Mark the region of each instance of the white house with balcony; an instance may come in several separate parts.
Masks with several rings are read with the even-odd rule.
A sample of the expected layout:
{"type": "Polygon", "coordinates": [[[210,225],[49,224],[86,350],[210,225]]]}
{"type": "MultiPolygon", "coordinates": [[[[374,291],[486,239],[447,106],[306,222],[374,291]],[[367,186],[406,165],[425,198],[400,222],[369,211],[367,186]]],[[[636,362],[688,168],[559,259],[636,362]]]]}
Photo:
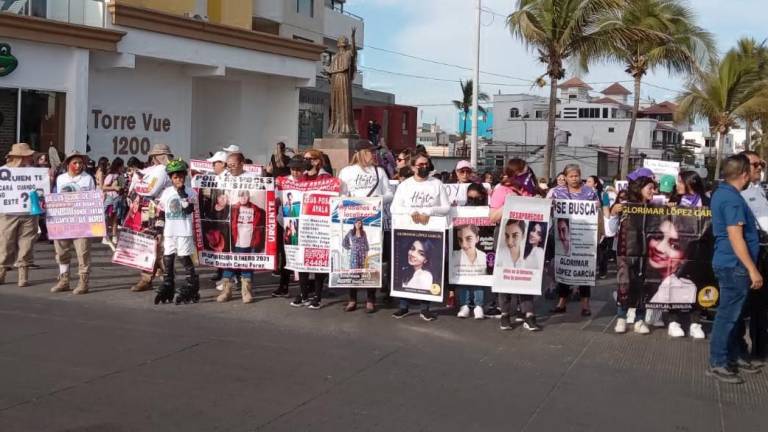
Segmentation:
{"type": "MultiPolygon", "coordinates": [[[[47,151],[51,146],[62,152],[78,150],[94,157],[144,158],[155,143],[167,143],[175,154],[184,158],[204,157],[226,145],[237,144],[255,161],[268,161],[275,142],[284,141],[294,147],[299,138],[295,115],[299,110],[299,88],[315,86],[317,63],[325,49],[316,43],[253,31],[246,28],[212,22],[194,10],[167,12],[168,8],[181,3],[117,0],[70,0],[64,1],[0,0],[0,51],[7,52],[6,63],[12,55],[18,67],[0,74],[0,153],[4,154],[13,142],[28,141],[36,150],[47,151]]],[[[223,4],[203,1],[185,3],[212,7],[223,4]]]]}
{"type": "MultiPolygon", "coordinates": [[[[559,85],[560,93],[556,110],[556,172],[560,171],[566,164],[576,162],[581,164],[585,175],[596,174],[603,176],[612,176],[616,174],[626,138],[628,134],[632,108],[628,103],[629,91],[618,83],[614,83],[594,96],[589,93],[594,89],[579,78],[572,78],[559,85]]],[[[486,163],[512,155],[528,160],[535,172],[543,172],[543,160],[548,128],[548,98],[526,94],[498,94],[493,97],[494,110],[493,139],[493,151],[485,157],[486,163]]],[[[647,115],[642,110],[637,120],[633,139],[631,157],[637,163],[643,158],[668,159],[682,140],[680,132],[674,124],[652,117],[674,111],[674,107],[653,105],[647,115]]]]}

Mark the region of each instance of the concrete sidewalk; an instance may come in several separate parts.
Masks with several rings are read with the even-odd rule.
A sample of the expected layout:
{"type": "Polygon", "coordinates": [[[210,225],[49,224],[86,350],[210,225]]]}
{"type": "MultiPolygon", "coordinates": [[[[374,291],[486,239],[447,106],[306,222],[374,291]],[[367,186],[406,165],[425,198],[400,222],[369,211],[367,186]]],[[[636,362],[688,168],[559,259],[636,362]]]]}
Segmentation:
{"type": "Polygon", "coordinates": [[[13,282],[0,287],[0,431],[211,431],[296,430],[585,431],[765,431],[765,408],[768,404],[768,375],[748,376],[745,386],[721,386],[705,376],[707,342],[669,339],[663,329],[648,336],[612,334],[614,307],[610,301],[611,283],[603,280],[596,290],[592,320],[581,319],[576,303],[565,316],[546,317],[549,301],[537,301],[543,332],[531,333],[519,328],[506,332],[498,331],[498,320],[459,320],[445,309],[435,323],[422,322],[417,314],[400,320],[390,319],[390,309],[372,315],[342,312],[347,293],[341,292],[318,311],[288,307],[289,300],[268,297],[278,280],[270,275],[258,275],[256,304],[245,305],[237,301],[218,305],[207,273],[203,278],[202,303],[195,305],[153,305],[154,293],[131,293],[127,289],[136,279],[136,271],[109,264],[110,251],[101,245],[95,247],[91,295],[49,294],[57,273],[51,247],[41,242],[36,259],[41,268],[31,273],[32,287],[18,289],[13,282]]]}

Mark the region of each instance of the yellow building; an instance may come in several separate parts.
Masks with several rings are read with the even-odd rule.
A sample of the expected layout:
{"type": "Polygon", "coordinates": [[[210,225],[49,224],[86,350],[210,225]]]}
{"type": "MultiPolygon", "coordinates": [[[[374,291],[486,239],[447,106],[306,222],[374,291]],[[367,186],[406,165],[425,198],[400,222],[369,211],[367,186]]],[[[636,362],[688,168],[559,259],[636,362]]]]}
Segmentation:
{"type": "Polygon", "coordinates": [[[213,23],[243,28],[251,30],[251,18],[253,14],[253,2],[249,0],[131,0],[120,0],[121,3],[133,6],[156,10],[168,13],[190,17],[198,16],[202,18],[207,17],[208,21],[213,23]]]}

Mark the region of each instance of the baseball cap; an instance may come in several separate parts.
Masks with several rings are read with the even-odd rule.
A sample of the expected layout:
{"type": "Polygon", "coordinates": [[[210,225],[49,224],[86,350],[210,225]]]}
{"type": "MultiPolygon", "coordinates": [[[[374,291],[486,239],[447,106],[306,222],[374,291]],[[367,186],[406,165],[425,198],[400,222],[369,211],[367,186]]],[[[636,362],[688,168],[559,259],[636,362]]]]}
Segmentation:
{"type": "Polygon", "coordinates": [[[207,161],[212,163],[219,162],[226,163],[227,157],[227,155],[225,151],[217,151],[212,157],[207,159],[207,161]]]}
{"type": "Polygon", "coordinates": [[[466,160],[462,160],[457,163],[455,170],[458,171],[468,168],[474,170],[474,169],[470,162],[466,160]]]}
{"type": "Polygon", "coordinates": [[[675,189],[676,183],[676,178],[671,175],[665,175],[661,177],[659,184],[659,191],[665,193],[671,193],[675,189]]]}
{"type": "Polygon", "coordinates": [[[644,177],[654,178],[654,174],[653,173],[650,169],[644,167],[636,170],[631,173],[627,176],[627,179],[631,181],[636,181],[641,178],[644,177]]]}
{"type": "Polygon", "coordinates": [[[358,140],[355,146],[355,151],[370,150],[374,149],[375,148],[371,142],[367,140],[358,140]]]}

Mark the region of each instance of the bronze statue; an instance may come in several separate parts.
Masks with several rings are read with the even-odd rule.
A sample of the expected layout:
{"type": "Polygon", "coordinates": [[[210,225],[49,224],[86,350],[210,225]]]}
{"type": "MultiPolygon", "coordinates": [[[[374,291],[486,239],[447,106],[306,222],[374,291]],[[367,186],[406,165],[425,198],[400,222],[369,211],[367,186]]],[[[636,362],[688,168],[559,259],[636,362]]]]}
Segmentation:
{"type": "Polygon", "coordinates": [[[347,37],[342,36],[337,40],[338,51],[333,57],[329,65],[325,70],[330,82],[330,101],[331,113],[330,124],[328,133],[335,137],[357,137],[357,132],[354,122],[354,115],[352,105],[352,82],[356,74],[357,48],[355,39],[356,29],[352,28],[351,45],[347,37]]]}

